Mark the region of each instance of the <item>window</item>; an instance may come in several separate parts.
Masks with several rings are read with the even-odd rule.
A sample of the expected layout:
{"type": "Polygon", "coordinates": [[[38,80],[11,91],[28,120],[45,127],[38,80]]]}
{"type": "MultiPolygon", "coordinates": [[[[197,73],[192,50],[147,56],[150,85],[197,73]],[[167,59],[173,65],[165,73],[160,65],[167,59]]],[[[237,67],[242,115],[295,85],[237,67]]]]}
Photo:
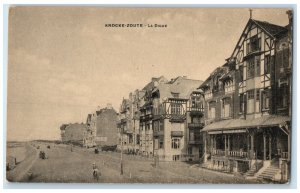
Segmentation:
{"type": "Polygon", "coordinates": [[[244,94],[241,94],[240,97],[240,113],[244,113],[244,94]]]}
{"type": "Polygon", "coordinates": [[[192,147],[188,147],[188,155],[192,155],[193,154],[192,151],[192,147]]]}
{"type": "Polygon", "coordinates": [[[215,104],[216,106],[215,102],[210,102],[212,103],[209,103],[208,118],[210,119],[214,119],[215,117],[215,104]]]}
{"type": "Polygon", "coordinates": [[[164,129],[164,120],[160,120],[159,123],[159,131],[163,131],[164,129]]]}
{"type": "Polygon", "coordinates": [[[148,124],[150,123],[146,124],[145,128],[146,132],[148,130],[150,130],[150,124],[148,124]]]}
{"type": "Polygon", "coordinates": [[[287,107],[288,105],[288,99],[289,95],[288,92],[288,88],[287,84],[282,84],[280,88],[279,86],[278,102],[278,107],[283,108],[287,107]]]}
{"type": "Polygon", "coordinates": [[[180,147],[180,138],[172,138],[172,147],[171,145],[172,149],[179,149],[180,147]]]}
{"type": "Polygon", "coordinates": [[[269,97],[269,93],[270,93],[269,89],[267,89],[263,91],[262,94],[262,108],[265,110],[269,109],[269,101],[270,101],[269,97]]]}
{"type": "Polygon", "coordinates": [[[181,104],[171,103],[171,114],[181,114],[181,104]]]}
{"type": "Polygon", "coordinates": [[[254,76],[255,65],[254,62],[254,58],[252,58],[248,60],[247,65],[247,79],[253,78],[254,76]]]}
{"type": "Polygon", "coordinates": [[[230,98],[226,98],[222,100],[222,112],[221,116],[224,118],[229,117],[230,115],[230,98]]]}
{"type": "Polygon", "coordinates": [[[218,92],[219,90],[219,78],[221,77],[217,76],[215,78],[214,76],[213,83],[213,92],[218,92]]]}
{"type": "Polygon", "coordinates": [[[248,93],[248,101],[250,99],[254,99],[254,90],[249,90],[251,91],[248,91],[247,95],[248,93]]]}
{"type": "Polygon", "coordinates": [[[255,66],[256,70],[255,71],[255,76],[258,77],[260,76],[260,56],[256,56],[255,59],[255,64],[256,62],[255,66]]]}
{"type": "Polygon", "coordinates": [[[270,71],[271,59],[270,55],[266,55],[264,61],[264,74],[270,74],[270,71]]]}
{"type": "Polygon", "coordinates": [[[250,39],[250,43],[247,43],[247,45],[246,49],[247,53],[249,53],[260,50],[261,46],[261,38],[258,38],[257,34],[256,36],[251,37],[250,39]]]}
{"type": "Polygon", "coordinates": [[[192,130],[190,130],[189,135],[189,139],[190,141],[194,141],[195,140],[194,137],[194,131],[192,130]]]}
{"type": "Polygon", "coordinates": [[[254,90],[251,90],[247,92],[248,100],[247,109],[247,113],[253,113],[254,111],[254,103],[255,105],[254,100],[254,90]]]}
{"type": "Polygon", "coordinates": [[[200,97],[193,97],[191,98],[192,102],[192,107],[199,108],[201,108],[200,97]]]}
{"type": "Polygon", "coordinates": [[[153,131],[159,131],[159,122],[157,121],[153,121],[153,131]]]}
{"type": "Polygon", "coordinates": [[[162,136],[159,140],[159,149],[163,149],[164,147],[164,140],[162,136]]]}
{"type": "Polygon", "coordinates": [[[173,155],[173,161],[178,161],[180,159],[180,155],[173,155]]]}
{"type": "Polygon", "coordinates": [[[243,74],[244,72],[243,71],[244,67],[243,66],[239,66],[239,70],[240,80],[241,83],[244,79],[244,75],[243,74]]]}

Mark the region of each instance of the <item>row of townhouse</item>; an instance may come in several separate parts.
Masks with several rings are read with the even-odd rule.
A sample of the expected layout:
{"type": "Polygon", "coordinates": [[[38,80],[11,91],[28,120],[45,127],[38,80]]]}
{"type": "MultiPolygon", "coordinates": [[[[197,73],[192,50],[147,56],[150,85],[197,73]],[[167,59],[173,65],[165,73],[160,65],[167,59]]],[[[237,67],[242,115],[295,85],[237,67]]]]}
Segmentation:
{"type": "Polygon", "coordinates": [[[250,18],[243,31],[231,56],[226,60],[225,64],[215,69],[205,81],[191,80],[184,77],[179,77],[168,81],[164,77],[154,78],[141,91],[137,90],[122,102],[120,113],[121,119],[119,126],[119,132],[123,134],[120,143],[127,151],[149,156],[156,156],[161,160],[171,161],[203,160],[203,167],[228,172],[241,172],[250,177],[287,180],[291,155],[291,125],[292,69],[292,49],[293,19],[292,12],[288,11],[289,24],[284,27],[250,18]]]}
{"type": "Polygon", "coordinates": [[[103,146],[114,146],[118,144],[119,140],[117,125],[118,119],[118,115],[116,111],[112,108],[111,104],[107,104],[105,108],[98,107],[94,112],[87,115],[86,123],[62,124],[60,127],[61,134],[61,138],[62,142],[76,144],[87,148],[103,146]]]}
{"type": "Polygon", "coordinates": [[[250,177],[256,177],[261,179],[278,180],[287,181],[291,154],[291,122],[292,50],[292,13],[288,10],[289,24],[283,27],[266,22],[258,21],[250,18],[244,29],[232,54],[221,67],[215,69],[199,88],[204,92],[205,104],[205,126],[201,131],[204,137],[204,162],[203,167],[228,172],[241,172],[250,177]]]}
{"type": "Polygon", "coordinates": [[[164,76],[158,78],[154,78],[141,90],[137,90],[129,95],[129,99],[123,99],[120,110],[120,120],[118,126],[120,134],[120,145],[124,152],[138,154],[151,157],[155,156],[164,161],[178,161],[199,160],[203,153],[203,143],[201,139],[201,135],[200,130],[204,125],[203,115],[204,111],[204,100],[198,88],[202,81],[189,79],[183,75],[169,81],[164,76]]]}

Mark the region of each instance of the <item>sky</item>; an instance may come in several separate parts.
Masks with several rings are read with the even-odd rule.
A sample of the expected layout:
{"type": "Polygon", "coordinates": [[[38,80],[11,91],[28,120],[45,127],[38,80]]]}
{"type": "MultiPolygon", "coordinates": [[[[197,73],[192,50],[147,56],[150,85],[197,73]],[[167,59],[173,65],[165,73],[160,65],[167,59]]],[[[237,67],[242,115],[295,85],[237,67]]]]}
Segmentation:
{"type": "MultiPolygon", "coordinates": [[[[164,76],[169,79],[179,76],[186,76],[192,79],[205,80],[215,68],[224,64],[226,58],[230,57],[237,42],[249,18],[249,9],[175,8],[112,8],[90,7],[12,7],[9,13],[8,41],[7,120],[7,140],[60,139],[60,125],[64,123],[86,122],[87,114],[99,108],[105,107],[110,102],[117,112],[123,97],[127,98],[129,93],[137,89],[141,89],[154,77],[164,76]],[[141,24],[167,24],[166,28],[133,28],[105,27],[105,24],[141,24]]],[[[253,9],[253,19],[264,21],[284,26],[288,24],[286,9],[253,9]]]]}

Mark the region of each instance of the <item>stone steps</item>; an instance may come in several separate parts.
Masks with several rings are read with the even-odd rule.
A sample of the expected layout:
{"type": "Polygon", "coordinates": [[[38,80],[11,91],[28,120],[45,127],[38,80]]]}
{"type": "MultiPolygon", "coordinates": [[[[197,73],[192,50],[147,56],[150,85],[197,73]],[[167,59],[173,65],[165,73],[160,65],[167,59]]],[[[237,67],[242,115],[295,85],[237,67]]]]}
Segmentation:
{"type": "Polygon", "coordinates": [[[279,167],[276,166],[272,164],[272,165],[265,169],[257,178],[257,179],[262,180],[266,179],[267,180],[273,180],[275,175],[280,172],[280,171],[279,167]]]}

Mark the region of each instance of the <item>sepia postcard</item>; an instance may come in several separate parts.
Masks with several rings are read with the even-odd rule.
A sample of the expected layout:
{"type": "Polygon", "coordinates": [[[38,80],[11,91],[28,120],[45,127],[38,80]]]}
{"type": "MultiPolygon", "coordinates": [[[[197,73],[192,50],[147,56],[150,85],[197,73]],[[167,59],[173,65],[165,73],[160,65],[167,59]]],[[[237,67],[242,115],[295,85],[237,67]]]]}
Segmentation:
{"type": "Polygon", "coordinates": [[[10,183],[20,182],[25,183],[100,183],[219,184],[287,184],[291,182],[292,128],[293,25],[293,8],[260,8],[146,7],[123,7],[71,6],[10,6],[8,18],[7,115],[6,142],[6,180],[10,183]]]}

